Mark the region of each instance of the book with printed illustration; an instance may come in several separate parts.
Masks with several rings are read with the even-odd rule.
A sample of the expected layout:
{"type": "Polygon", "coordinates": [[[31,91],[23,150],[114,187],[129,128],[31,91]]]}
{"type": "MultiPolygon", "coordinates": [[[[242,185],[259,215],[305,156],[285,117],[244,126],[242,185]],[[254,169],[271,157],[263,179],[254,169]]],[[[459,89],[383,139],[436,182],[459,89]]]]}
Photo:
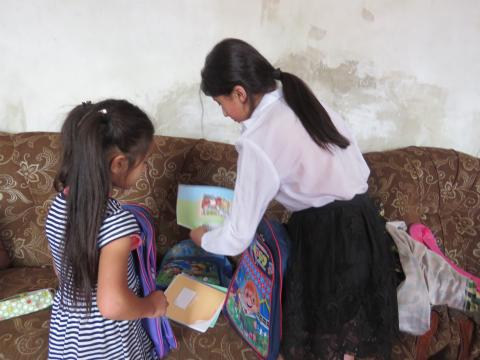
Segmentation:
{"type": "Polygon", "coordinates": [[[231,206],[233,199],[233,190],[221,187],[201,185],[191,185],[179,184],[176,208],[177,216],[177,223],[182,226],[192,229],[204,225],[211,229],[221,226],[225,218],[230,212],[231,206]]]}

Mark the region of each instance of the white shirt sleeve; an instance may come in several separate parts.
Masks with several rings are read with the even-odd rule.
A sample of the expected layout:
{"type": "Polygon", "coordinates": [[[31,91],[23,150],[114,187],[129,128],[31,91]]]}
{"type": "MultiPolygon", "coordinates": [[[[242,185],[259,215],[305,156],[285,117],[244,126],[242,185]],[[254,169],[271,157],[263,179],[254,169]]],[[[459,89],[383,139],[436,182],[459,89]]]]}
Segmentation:
{"type": "Polygon", "coordinates": [[[270,202],[278,192],[280,185],[280,180],[277,172],[272,162],[262,150],[252,142],[246,139],[241,139],[236,145],[239,156],[237,164],[237,177],[235,185],[234,194],[230,216],[226,218],[223,226],[205,233],[202,238],[202,248],[211,253],[234,256],[241,253],[248,247],[254,236],[256,229],[270,202]]]}

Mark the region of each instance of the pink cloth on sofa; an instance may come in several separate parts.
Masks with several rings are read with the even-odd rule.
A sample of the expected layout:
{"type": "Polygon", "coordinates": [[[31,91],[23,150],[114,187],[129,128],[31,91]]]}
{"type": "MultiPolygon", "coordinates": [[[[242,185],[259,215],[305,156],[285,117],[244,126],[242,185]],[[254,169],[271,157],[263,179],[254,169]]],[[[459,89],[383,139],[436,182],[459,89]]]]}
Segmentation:
{"type": "Polygon", "coordinates": [[[444,255],[440,249],[432,232],[428,227],[420,223],[415,223],[410,226],[409,231],[410,236],[417,241],[424,244],[428,248],[439,255],[456,271],[460,274],[471,280],[475,282],[478,290],[480,290],[480,279],[457,266],[454,262],[444,255]]]}

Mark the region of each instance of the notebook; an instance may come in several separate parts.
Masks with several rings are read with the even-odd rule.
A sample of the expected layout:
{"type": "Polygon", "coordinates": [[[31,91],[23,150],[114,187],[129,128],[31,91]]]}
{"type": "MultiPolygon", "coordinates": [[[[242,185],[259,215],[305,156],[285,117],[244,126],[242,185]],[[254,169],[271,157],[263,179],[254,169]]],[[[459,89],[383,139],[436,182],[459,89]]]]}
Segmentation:
{"type": "Polygon", "coordinates": [[[176,276],[165,291],[165,295],[169,304],[167,308],[166,316],[170,319],[200,332],[205,332],[217,318],[221,310],[225,300],[226,294],[222,291],[182,273],[176,276]]]}

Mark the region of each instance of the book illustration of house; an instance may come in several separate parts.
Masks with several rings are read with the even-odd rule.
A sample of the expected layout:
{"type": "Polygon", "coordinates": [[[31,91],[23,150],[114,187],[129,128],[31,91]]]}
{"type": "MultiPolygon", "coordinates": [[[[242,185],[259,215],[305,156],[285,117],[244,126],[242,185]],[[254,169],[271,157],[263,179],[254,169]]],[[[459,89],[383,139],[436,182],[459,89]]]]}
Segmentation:
{"type": "Polygon", "coordinates": [[[210,215],[224,217],[229,214],[231,206],[231,201],[227,199],[222,197],[209,194],[204,194],[203,198],[202,198],[200,207],[201,211],[201,215],[206,216],[210,215]]]}

